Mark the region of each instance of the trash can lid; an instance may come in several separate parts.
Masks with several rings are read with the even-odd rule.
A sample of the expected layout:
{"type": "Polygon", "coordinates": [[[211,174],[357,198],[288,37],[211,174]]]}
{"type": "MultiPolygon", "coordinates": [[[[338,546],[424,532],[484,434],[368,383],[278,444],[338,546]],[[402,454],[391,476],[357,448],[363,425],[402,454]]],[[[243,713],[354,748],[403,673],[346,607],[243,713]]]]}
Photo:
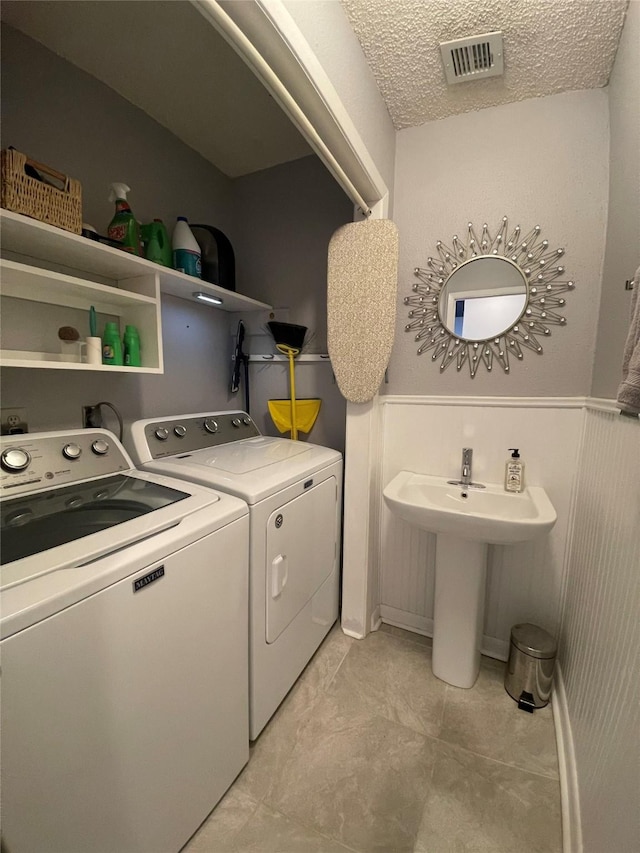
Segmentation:
{"type": "Polygon", "coordinates": [[[511,640],[518,649],[531,656],[536,658],[545,659],[555,657],[557,646],[555,639],[545,630],[535,625],[528,623],[521,623],[512,627],[511,632],[511,640]]]}

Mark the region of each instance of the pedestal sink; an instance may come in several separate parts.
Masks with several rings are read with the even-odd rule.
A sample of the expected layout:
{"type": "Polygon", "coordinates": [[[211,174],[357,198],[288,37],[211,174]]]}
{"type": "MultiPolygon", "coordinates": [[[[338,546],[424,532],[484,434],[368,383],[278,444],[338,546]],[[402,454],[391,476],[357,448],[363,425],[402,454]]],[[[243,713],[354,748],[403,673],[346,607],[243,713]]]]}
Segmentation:
{"type": "Polygon", "coordinates": [[[437,677],[454,686],[466,688],[473,687],[479,671],[486,579],[487,544],[507,544],[526,541],[548,533],[558,517],[543,487],[529,486],[520,494],[508,493],[500,485],[488,484],[481,490],[450,484],[443,478],[402,470],[383,490],[384,499],[391,511],[406,521],[437,535],[433,646],[432,669],[437,677]]]}

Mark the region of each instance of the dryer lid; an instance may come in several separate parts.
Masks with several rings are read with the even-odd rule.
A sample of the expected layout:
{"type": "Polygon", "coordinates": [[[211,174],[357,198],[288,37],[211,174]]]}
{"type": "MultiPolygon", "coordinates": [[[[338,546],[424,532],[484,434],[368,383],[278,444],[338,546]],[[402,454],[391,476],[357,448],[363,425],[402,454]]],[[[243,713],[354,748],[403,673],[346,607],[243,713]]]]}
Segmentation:
{"type": "Polygon", "coordinates": [[[231,474],[247,474],[269,466],[283,464],[311,451],[311,447],[295,442],[282,441],[282,439],[262,436],[221,446],[209,453],[203,453],[193,457],[193,463],[211,466],[231,474]]]}

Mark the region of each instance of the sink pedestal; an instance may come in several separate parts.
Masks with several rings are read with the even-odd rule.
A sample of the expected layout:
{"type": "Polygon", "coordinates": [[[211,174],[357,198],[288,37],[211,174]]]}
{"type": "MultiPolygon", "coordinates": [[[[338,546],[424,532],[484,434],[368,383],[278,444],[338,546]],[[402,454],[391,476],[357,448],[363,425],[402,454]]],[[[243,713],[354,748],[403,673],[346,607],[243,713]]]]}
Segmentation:
{"type": "Polygon", "coordinates": [[[467,541],[454,536],[438,533],[436,541],[435,593],[432,668],[434,675],[447,683],[457,687],[470,688],[476,681],[480,666],[480,652],[484,618],[487,546],[484,542],[467,541]]]}

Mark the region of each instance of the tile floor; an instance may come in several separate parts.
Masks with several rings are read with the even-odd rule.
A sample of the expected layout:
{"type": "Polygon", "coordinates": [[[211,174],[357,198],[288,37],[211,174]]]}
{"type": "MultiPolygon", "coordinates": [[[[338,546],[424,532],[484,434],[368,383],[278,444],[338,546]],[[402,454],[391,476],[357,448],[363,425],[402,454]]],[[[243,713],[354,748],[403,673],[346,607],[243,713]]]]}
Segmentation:
{"type": "Polygon", "coordinates": [[[336,625],[251,750],[251,760],[218,806],[184,849],[183,853],[391,853],[477,853],[558,853],[562,850],[558,768],[551,706],[531,714],[520,711],[503,689],[504,664],[484,657],[479,679],[471,691],[450,687],[431,675],[429,639],[388,626],[360,641],[346,637],[336,625]]]}

